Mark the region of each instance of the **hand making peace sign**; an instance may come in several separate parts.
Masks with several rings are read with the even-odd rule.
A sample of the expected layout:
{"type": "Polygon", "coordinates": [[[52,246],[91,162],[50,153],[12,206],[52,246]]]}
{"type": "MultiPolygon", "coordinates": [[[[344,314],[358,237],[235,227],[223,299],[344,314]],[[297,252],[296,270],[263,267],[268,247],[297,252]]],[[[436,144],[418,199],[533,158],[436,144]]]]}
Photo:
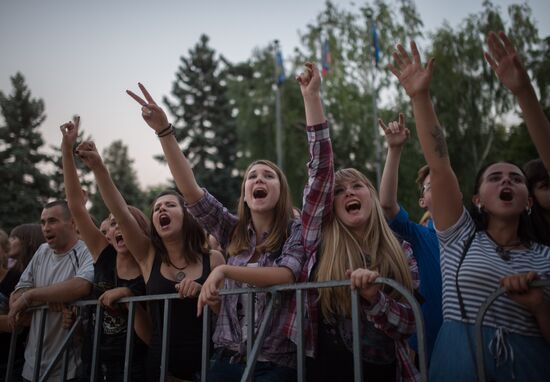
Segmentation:
{"type": "Polygon", "coordinates": [[[142,106],[142,116],[146,123],[157,133],[166,129],[169,125],[167,117],[163,109],[158,106],[145,87],[141,83],[137,83],[142,93],[146,100],[144,100],[130,90],[126,90],[126,93],[142,106]]]}

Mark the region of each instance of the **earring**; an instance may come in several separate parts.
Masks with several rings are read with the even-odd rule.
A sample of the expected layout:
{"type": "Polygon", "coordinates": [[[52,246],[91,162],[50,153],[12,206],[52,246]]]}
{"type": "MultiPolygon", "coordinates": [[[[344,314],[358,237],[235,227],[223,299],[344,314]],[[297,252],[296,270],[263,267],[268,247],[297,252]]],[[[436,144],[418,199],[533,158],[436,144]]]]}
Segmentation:
{"type": "Polygon", "coordinates": [[[528,216],[532,214],[531,213],[532,211],[530,206],[527,206],[525,210],[526,210],[528,216]]]}
{"type": "Polygon", "coordinates": [[[481,204],[477,204],[477,206],[476,206],[479,213],[481,214],[482,212],[482,206],[481,204]]]}

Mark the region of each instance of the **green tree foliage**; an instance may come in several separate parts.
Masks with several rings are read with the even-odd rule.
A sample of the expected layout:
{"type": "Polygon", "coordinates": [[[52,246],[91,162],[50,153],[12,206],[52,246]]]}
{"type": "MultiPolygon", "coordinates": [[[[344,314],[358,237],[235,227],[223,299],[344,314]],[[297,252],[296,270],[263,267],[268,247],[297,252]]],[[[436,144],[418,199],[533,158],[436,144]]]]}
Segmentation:
{"type": "Polygon", "coordinates": [[[238,174],[235,168],[237,157],[237,137],[235,120],[227,93],[226,68],[223,58],[217,58],[214,50],[208,46],[208,36],[202,35],[198,43],[189,52],[188,57],[181,56],[181,64],[176,74],[176,79],[172,88],[173,101],[165,97],[164,101],[170,112],[175,118],[176,136],[192,166],[198,183],[206,188],[229,208],[236,206],[239,190],[238,174]]]}
{"type": "MultiPolygon", "coordinates": [[[[530,9],[526,4],[509,6],[505,12],[489,1],[485,1],[481,12],[468,16],[456,28],[445,24],[424,38],[423,25],[413,0],[376,1],[352,10],[339,7],[329,1],[313,23],[307,26],[302,38],[303,44],[294,59],[296,66],[307,60],[320,61],[321,41],[328,40],[333,61],[328,75],[324,78],[323,93],[327,116],[331,124],[336,168],[352,166],[366,173],[374,183],[377,148],[376,142],[380,137],[373,124],[373,94],[377,95],[378,116],[386,120],[396,119],[399,111],[404,111],[412,134],[403,154],[400,169],[399,199],[409,210],[412,216],[420,217],[421,212],[417,204],[418,191],[414,182],[418,169],[425,163],[418,142],[408,99],[386,67],[393,59],[391,55],[396,43],[401,42],[407,47],[411,39],[419,40],[427,54],[437,59],[431,90],[437,112],[445,129],[451,158],[465,196],[465,200],[469,200],[475,172],[487,161],[502,158],[523,162],[536,154],[523,125],[513,125],[518,111],[517,105],[510,92],[501,85],[483,57],[486,33],[491,30],[504,30],[513,40],[539,88],[543,104],[548,108],[547,94],[550,90],[549,39],[540,42],[530,9]],[[368,25],[373,20],[376,24],[379,38],[380,62],[377,69],[373,63],[372,35],[368,25]]],[[[382,150],[382,165],[386,153],[382,150]]]]}
{"type": "MultiPolygon", "coordinates": [[[[276,151],[275,76],[274,51],[272,45],[264,48],[255,50],[248,61],[234,65],[229,69],[228,84],[229,94],[236,119],[238,138],[238,165],[241,173],[253,160],[262,159],[268,159],[277,163],[276,151]]],[[[303,104],[299,90],[293,78],[288,78],[280,85],[281,99],[281,116],[283,132],[283,143],[284,171],[289,183],[292,196],[295,205],[300,205],[303,186],[307,176],[305,164],[308,158],[303,109],[303,104]]]]}
{"type": "Polygon", "coordinates": [[[22,74],[18,72],[15,76],[11,77],[12,93],[7,95],[0,91],[0,107],[4,123],[0,127],[0,183],[2,187],[0,194],[0,224],[4,230],[8,231],[18,224],[39,221],[42,208],[50,195],[49,178],[42,170],[49,158],[41,150],[44,143],[41,133],[38,129],[45,119],[44,108],[44,102],[40,99],[33,98],[22,74]]]}
{"type": "Polygon", "coordinates": [[[537,55],[538,32],[534,25],[529,7],[525,5],[513,5],[507,8],[508,23],[500,8],[485,0],[482,12],[468,16],[456,29],[446,25],[438,29],[432,36],[432,48],[430,54],[437,59],[431,89],[435,107],[445,131],[451,159],[465,196],[465,200],[469,200],[476,172],[488,161],[499,159],[525,159],[526,154],[531,156],[535,150],[528,151],[533,146],[523,126],[510,126],[509,120],[518,111],[517,104],[513,96],[498,80],[483,56],[486,34],[491,30],[504,30],[512,39],[528,68],[537,55]]]}
{"type": "MultiPolygon", "coordinates": [[[[322,83],[326,114],[331,126],[336,168],[354,167],[364,172],[375,184],[377,160],[384,162],[385,152],[381,133],[375,126],[374,97],[377,105],[377,116],[387,121],[396,119],[399,112],[405,113],[412,140],[405,146],[401,161],[398,198],[414,217],[420,217],[421,211],[417,205],[418,193],[414,181],[418,169],[424,164],[408,99],[386,67],[397,42],[407,44],[412,38],[419,40],[424,61],[428,55],[437,58],[431,92],[438,115],[445,130],[450,155],[465,198],[469,201],[475,172],[487,161],[504,158],[521,164],[537,155],[523,124],[517,104],[510,92],[501,85],[482,57],[488,30],[504,30],[511,37],[532,77],[546,112],[550,114],[550,37],[540,39],[528,5],[511,5],[505,9],[485,0],[480,13],[470,15],[455,27],[445,24],[428,34],[412,0],[373,0],[360,6],[341,7],[330,1],[301,34],[302,45],[291,54],[285,53],[288,74],[301,72],[304,61],[321,62],[321,43],[327,39],[332,57],[331,69],[322,83]],[[376,23],[379,38],[380,64],[374,66],[371,23],[376,23]]],[[[169,99],[163,99],[174,119],[176,136],[193,167],[198,181],[231,209],[239,194],[239,176],[252,160],[263,158],[276,162],[275,68],[273,46],[258,47],[245,62],[231,64],[209,47],[207,36],[201,36],[200,41],[181,60],[169,99]]],[[[43,101],[32,98],[21,73],[12,78],[13,92],[7,96],[0,92],[0,104],[3,120],[0,126],[0,183],[0,226],[8,230],[17,224],[37,220],[43,203],[50,197],[63,195],[59,165],[48,179],[47,162],[59,164],[59,153],[52,159],[40,151],[44,143],[38,129],[45,117],[43,101]]],[[[306,177],[307,145],[304,129],[305,121],[301,94],[291,74],[280,86],[282,118],[284,133],[284,171],[288,178],[295,204],[299,205],[306,177]]],[[[152,187],[143,196],[125,146],[117,140],[104,153],[105,161],[115,182],[128,202],[139,207],[147,206],[160,189],[152,187]]],[[[91,197],[94,215],[102,219],[108,213],[96,191],[91,197]]]]}
{"type": "Polygon", "coordinates": [[[538,87],[543,107],[545,109],[546,115],[550,115],[550,36],[548,36],[541,41],[540,49],[533,53],[538,53],[535,60],[531,64],[530,68],[532,69],[534,79],[538,87]]]}
{"type": "MultiPolygon", "coordinates": [[[[144,195],[140,188],[133,165],[134,161],[128,156],[128,148],[120,139],[111,143],[108,147],[104,149],[102,157],[107,168],[114,183],[128,204],[143,210],[144,204],[144,195]]],[[[98,190],[90,198],[92,204],[91,213],[96,219],[99,222],[108,216],[109,212],[104,203],[98,190]]]]}
{"type": "MultiPolygon", "coordinates": [[[[387,102],[381,103],[382,95],[395,94],[395,84],[391,74],[384,69],[391,60],[391,53],[397,41],[405,41],[421,36],[422,22],[413,1],[404,0],[396,1],[392,4],[379,0],[373,3],[371,7],[366,4],[355,10],[340,8],[330,1],[326,3],[325,9],[318,15],[314,23],[307,26],[302,38],[304,45],[298,52],[295,61],[297,65],[307,60],[320,61],[321,53],[321,42],[327,39],[332,57],[332,61],[329,73],[323,80],[323,96],[327,117],[331,125],[336,168],[354,167],[363,172],[376,184],[376,167],[377,161],[383,167],[385,155],[381,133],[376,124],[374,109],[373,94],[377,97],[377,116],[386,120],[395,119],[400,111],[408,112],[410,107],[400,92],[392,104],[387,102]],[[374,51],[371,24],[376,23],[380,53],[380,61],[377,68],[374,62],[374,51]]],[[[417,168],[421,166],[418,143],[410,143],[403,155],[412,155],[414,160],[404,161],[400,170],[402,187],[399,188],[399,198],[408,204],[415,205],[418,194],[413,186],[417,168]]],[[[409,128],[413,128],[412,115],[409,119],[409,128]]]]}
{"type": "Polygon", "coordinates": [[[380,141],[379,131],[375,128],[372,94],[380,95],[394,83],[382,69],[389,61],[391,57],[389,53],[396,41],[405,40],[419,35],[422,24],[412,1],[398,1],[396,7],[392,7],[382,0],[374,2],[373,7],[363,6],[357,11],[341,9],[331,2],[327,2],[325,10],[317,16],[315,23],[307,26],[303,36],[304,46],[299,58],[301,61],[308,60],[318,61],[321,55],[321,41],[328,40],[332,59],[330,71],[324,80],[323,95],[327,114],[332,126],[336,168],[355,167],[365,172],[375,181],[374,165],[376,161],[376,140],[380,141]],[[378,30],[381,59],[377,69],[374,64],[374,55],[371,22],[375,22],[378,30]]]}

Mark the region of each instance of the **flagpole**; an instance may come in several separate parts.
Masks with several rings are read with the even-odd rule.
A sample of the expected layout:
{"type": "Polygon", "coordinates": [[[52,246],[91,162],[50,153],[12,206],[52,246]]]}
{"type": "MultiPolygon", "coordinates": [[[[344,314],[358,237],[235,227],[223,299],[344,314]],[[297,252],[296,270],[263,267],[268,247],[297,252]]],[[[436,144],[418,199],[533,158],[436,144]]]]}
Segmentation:
{"type": "Polygon", "coordinates": [[[330,51],[328,39],[328,36],[325,36],[325,40],[323,42],[323,33],[319,33],[319,47],[321,51],[321,74],[322,78],[321,83],[321,88],[318,90],[321,95],[321,105],[326,116],[328,117],[328,113],[326,111],[325,99],[324,88],[325,77],[328,76],[328,72],[330,68],[331,61],[330,56],[330,51]]]}
{"type": "Polygon", "coordinates": [[[281,95],[280,82],[279,65],[280,65],[278,56],[279,52],[279,41],[274,39],[274,58],[276,78],[275,106],[276,122],[276,148],[277,164],[281,170],[284,170],[283,144],[284,134],[282,127],[281,108],[281,95]]]}
{"type": "MultiPolygon", "coordinates": [[[[379,189],[382,173],[381,174],[382,151],[379,133],[377,110],[377,91],[375,82],[376,78],[376,66],[375,62],[376,58],[376,53],[375,48],[373,45],[370,50],[373,51],[373,56],[374,60],[370,62],[372,66],[371,75],[372,76],[371,83],[373,118],[373,136],[375,147],[375,161],[374,166],[375,168],[377,189],[379,189]]],[[[374,37],[374,30],[373,11],[369,8],[366,13],[367,19],[367,26],[368,32],[372,40],[374,37]]]]}

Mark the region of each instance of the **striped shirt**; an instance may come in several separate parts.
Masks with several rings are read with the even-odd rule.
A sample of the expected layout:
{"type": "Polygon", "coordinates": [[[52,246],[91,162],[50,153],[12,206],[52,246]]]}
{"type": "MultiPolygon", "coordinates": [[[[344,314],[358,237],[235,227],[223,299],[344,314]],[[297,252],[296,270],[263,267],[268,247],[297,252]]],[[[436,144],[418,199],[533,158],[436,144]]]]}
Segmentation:
{"type": "MultiPolygon", "coordinates": [[[[468,211],[465,208],[460,218],[453,226],[443,231],[437,231],[440,242],[441,267],[443,278],[443,312],[444,320],[451,320],[462,321],[455,279],[458,271],[458,283],[465,307],[466,315],[466,322],[473,324],[480,308],[489,295],[493,293],[500,285],[500,280],[504,277],[519,273],[535,271],[542,275],[550,275],[550,247],[534,243],[527,249],[523,248],[506,251],[510,258],[507,262],[500,257],[496,250],[497,246],[487,235],[484,231],[476,231],[475,225],[468,211]],[[473,234],[475,235],[459,270],[457,269],[466,244],[473,234]]],[[[541,332],[533,315],[522,306],[503,295],[492,304],[485,315],[484,325],[497,328],[501,327],[516,333],[529,336],[541,336],[541,332]]],[[[550,288],[545,288],[545,298],[550,301],[550,288]]]]}
{"type": "MultiPolygon", "coordinates": [[[[332,149],[327,122],[321,124],[307,127],[309,148],[311,157],[308,166],[308,183],[304,190],[302,217],[302,238],[307,259],[299,281],[304,282],[308,281],[317,259],[318,251],[322,238],[322,224],[332,218],[334,183],[334,169],[332,149]]],[[[399,369],[396,376],[398,381],[414,381],[418,379],[418,372],[408,357],[406,338],[410,336],[415,330],[415,324],[414,315],[409,304],[398,302],[380,290],[377,302],[369,305],[362,303],[361,308],[361,314],[373,323],[376,328],[395,340],[395,348],[399,369]]],[[[317,299],[318,295],[316,290],[308,290],[305,296],[305,318],[304,322],[305,348],[307,356],[314,356],[317,339],[319,312],[317,299]]],[[[299,334],[296,329],[297,320],[295,300],[293,300],[288,321],[285,326],[285,330],[288,336],[296,342],[299,334]]],[[[418,270],[409,243],[404,243],[404,251],[407,255],[413,281],[417,286],[418,282],[418,270]]]]}

